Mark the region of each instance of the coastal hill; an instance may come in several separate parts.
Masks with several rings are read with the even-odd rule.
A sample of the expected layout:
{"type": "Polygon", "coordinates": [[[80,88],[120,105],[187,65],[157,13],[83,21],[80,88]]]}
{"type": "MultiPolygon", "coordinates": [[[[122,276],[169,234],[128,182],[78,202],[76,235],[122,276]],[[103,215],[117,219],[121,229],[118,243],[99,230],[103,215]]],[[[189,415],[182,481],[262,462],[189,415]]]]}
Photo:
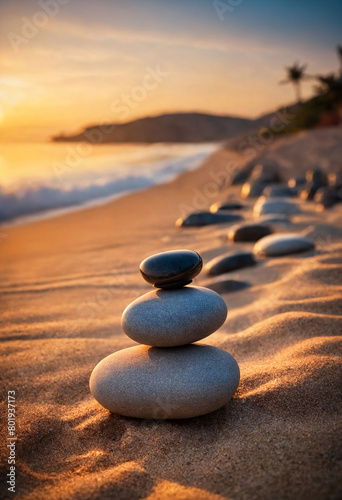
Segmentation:
{"type": "Polygon", "coordinates": [[[86,128],[78,134],[69,136],[63,135],[53,137],[52,140],[56,142],[64,142],[87,141],[95,143],[124,143],[185,142],[190,142],[194,143],[201,142],[219,141],[247,132],[255,127],[256,122],[245,118],[197,113],[175,113],[143,118],[125,123],[115,124],[94,125],[86,128]]]}

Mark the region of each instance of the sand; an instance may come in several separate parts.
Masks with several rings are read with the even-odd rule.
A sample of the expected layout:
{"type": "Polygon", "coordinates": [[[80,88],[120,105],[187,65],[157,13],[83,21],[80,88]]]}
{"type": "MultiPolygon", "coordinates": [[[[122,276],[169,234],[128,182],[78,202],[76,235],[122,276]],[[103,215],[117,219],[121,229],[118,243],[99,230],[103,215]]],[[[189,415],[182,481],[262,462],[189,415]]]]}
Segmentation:
{"type": "MultiPolygon", "coordinates": [[[[235,244],[227,241],[228,224],[195,229],[180,230],[174,227],[174,221],[190,207],[203,208],[230,195],[238,196],[239,187],[215,189],[215,174],[224,171],[232,159],[242,165],[247,159],[228,149],[213,154],[197,171],[185,173],[170,183],[130,195],[106,205],[20,226],[1,228],[1,322],[2,396],[1,423],[5,426],[7,391],[16,390],[17,427],[16,466],[16,495],[7,492],[4,479],[1,485],[1,498],[46,499],[200,499],[337,499],[342,497],[341,476],[341,344],[342,203],[324,212],[317,212],[314,204],[300,202],[303,212],[293,218],[293,224],[277,224],[277,230],[306,234],[316,242],[316,250],[290,256],[261,260],[257,266],[230,273],[228,278],[251,282],[251,288],[223,295],[229,308],[228,319],[221,329],[203,341],[224,349],[234,355],[241,368],[241,382],[234,399],[222,409],[203,417],[176,421],[150,421],[126,418],[106,412],[91,396],[88,385],[89,376],[96,363],[112,352],[135,344],[121,331],[120,318],[125,307],[133,300],[152,288],[138,275],[139,262],[153,253],[176,248],[189,248],[198,251],[205,261],[231,250],[252,249],[251,243],[235,244]]],[[[335,170],[342,155],[342,129],[309,132],[274,142],[258,155],[267,154],[282,162],[287,176],[303,170],[324,156],[335,170]]],[[[6,434],[2,438],[3,473],[8,474],[6,434]]],[[[194,282],[202,287],[212,280],[202,273],[194,282]]],[[[252,216],[253,200],[248,200],[247,218],[252,216]]]]}

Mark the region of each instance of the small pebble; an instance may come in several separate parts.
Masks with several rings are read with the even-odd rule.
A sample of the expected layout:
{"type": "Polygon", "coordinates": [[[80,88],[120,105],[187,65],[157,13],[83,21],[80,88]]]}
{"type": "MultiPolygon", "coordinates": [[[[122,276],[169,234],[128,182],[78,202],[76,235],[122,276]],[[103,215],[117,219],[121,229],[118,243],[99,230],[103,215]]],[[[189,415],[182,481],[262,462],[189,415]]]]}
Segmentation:
{"type": "Polygon", "coordinates": [[[280,256],[310,250],[314,248],[313,242],[308,238],[299,234],[291,233],[281,234],[266,236],[257,242],[254,247],[254,254],[269,257],[280,256]]]}
{"type": "Polygon", "coordinates": [[[216,224],[235,222],[243,219],[240,215],[234,214],[218,213],[214,213],[203,211],[201,212],[195,212],[189,215],[184,218],[179,218],[176,222],[176,227],[198,227],[216,224]]]}
{"type": "Polygon", "coordinates": [[[242,223],[244,224],[238,224],[231,227],[228,233],[228,239],[232,241],[239,242],[253,242],[257,241],[261,238],[268,235],[274,232],[268,225],[242,223]]]}
{"type": "Polygon", "coordinates": [[[256,265],[256,262],[253,253],[247,252],[241,252],[239,253],[227,254],[219,256],[213,259],[207,263],[204,269],[207,274],[212,276],[224,274],[242,268],[256,265]]]}

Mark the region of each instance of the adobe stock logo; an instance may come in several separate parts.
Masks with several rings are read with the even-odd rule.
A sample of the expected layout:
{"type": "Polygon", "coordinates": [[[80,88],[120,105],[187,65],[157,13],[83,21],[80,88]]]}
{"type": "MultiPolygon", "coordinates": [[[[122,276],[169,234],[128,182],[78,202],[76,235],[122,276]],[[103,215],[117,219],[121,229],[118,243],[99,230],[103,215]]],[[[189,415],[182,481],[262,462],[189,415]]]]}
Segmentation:
{"type": "Polygon", "coordinates": [[[16,55],[19,51],[19,48],[23,45],[25,45],[37,35],[40,29],[46,26],[51,18],[55,17],[60,11],[61,6],[64,5],[69,4],[71,0],[38,0],[37,5],[42,9],[36,11],[31,18],[25,17],[21,18],[22,23],[21,32],[20,34],[12,32],[7,33],[7,37],[16,55]]]}
{"type": "Polygon", "coordinates": [[[242,4],[243,0],[214,0],[213,2],[213,6],[220,20],[220,21],[224,21],[225,14],[228,12],[230,13],[234,12],[235,8],[241,4],[242,4]]]}

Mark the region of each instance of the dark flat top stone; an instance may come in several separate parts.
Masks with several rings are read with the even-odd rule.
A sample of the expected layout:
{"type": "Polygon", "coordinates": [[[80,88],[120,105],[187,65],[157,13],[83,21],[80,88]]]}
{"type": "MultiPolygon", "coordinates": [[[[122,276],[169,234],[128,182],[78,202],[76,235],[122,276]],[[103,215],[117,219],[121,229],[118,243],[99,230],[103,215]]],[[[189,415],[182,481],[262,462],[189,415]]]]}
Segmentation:
{"type": "Polygon", "coordinates": [[[301,211],[298,205],[290,200],[281,198],[277,198],[265,199],[265,197],[261,197],[255,203],[253,211],[255,216],[265,215],[270,214],[278,214],[291,215],[299,213],[301,211]]]}
{"type": "Polygon", "coordinates": [[[263,192],[267,184],[259,181],[251,181],[244,183],[241,190],[241,197],[244,198],[252,198],[259,197],[263,192]]]}
{"type": "Polygon", "coordinates": [[[310,169],[306,171],[306,180],[309,182],[313,182],[313,183],[321,186],[325,186],[327,183],[327,177],[325,173],[319,168],[314,168],[316,169],[310,169]]]}
{"type": "Polygon", "coordinates": [[[309,201],[313,200],[315,195],[318,190],[322,187],[321,184],[317,184],[313,182],[308,182],[303,188],[300,192],[300,198],[304,201],[309,201]]]}
{"type": "Polygon", "coordinates": [[[248,178],[250,174],[250,170],[248,169],[241,169],[241,170],[234,173],[233,172],[231,184],[234,185],[242,184],[247,181],[248,178]]]}
{"type": "Polygon", "coordinates": [[[279,169],[277,165],[259,164],[254,167],[250,177],[252,181],[254,180],[259,182],[268,184],[271,183],[277,183],[281,181],[279,173],[279,169]]]}
{"type": "Polygon", "coordinates": [[[254,249],[255,254],[267,257],[271,257],[287,255],[294,253],[301,252],[313,249],[315,246],[313,242],[308,238],[300,234],[292,233],[284,233],[282,234],[272,235],[264,237],[255,244],[254,249]]]}
{"type": "Polygon", "coordinates": [[[259,217],[256,221],[256,223],[263,223],[261,224],[268,223],[270,224],[275,223],[287,223],[291,222],[289,217],[287,215],[281,214],[267,214],[259,217]]]}
{"type": "Polygon", "coordinates": [[[329,208],[333,206],[337,203],[341,201],[341,199],[339,195],[337,190],[331,187],[321,187],[323,188],[319,188],[314,197],[314,201],[320,203],[323,208],[329,208]]]}
{"type": "Polygon", "coordinates": [[[302,186],[306,183],[306,177],[304,176],[299,176],[289,179],[288,184],[288,185],[290,188],[294,188],[302,186]]]}
{"type": "Polygon", "coordinates": [[[329,173],[328,178],[328,184],[333,187],[337,189],[340,189],[342,186],[342,172],[337,172],[335,173],[329,173]]]}
{"type": "Polygon", "coordinates": [[[151,256],[144,260],[140,265],[140,271],[144,279],[149,283],[158,288],[170,289],[182,287],[192,282],[192,279],[200,273],[203,264],[201,256],[197,252],[190,250],[183,249],[163,252],[151,256]]]}

